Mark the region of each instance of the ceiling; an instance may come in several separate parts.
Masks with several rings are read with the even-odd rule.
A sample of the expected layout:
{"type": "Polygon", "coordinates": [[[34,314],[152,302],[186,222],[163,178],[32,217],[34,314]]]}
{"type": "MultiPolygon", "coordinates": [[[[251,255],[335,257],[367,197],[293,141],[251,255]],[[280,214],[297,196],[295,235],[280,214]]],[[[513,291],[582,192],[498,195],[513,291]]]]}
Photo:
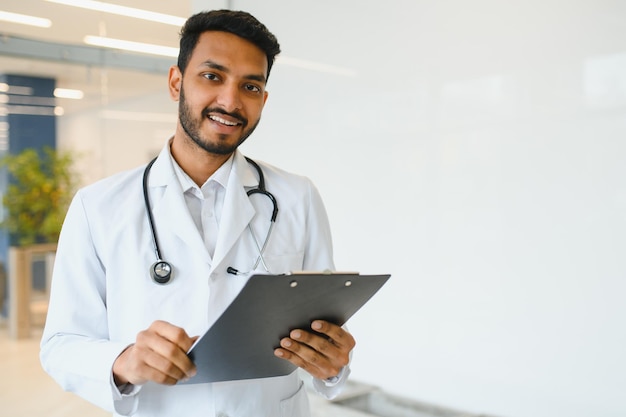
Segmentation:
{"type": "MultiPolygon", "coordinates": [[[[52,23],[50,29],[0,21],[0,42],[10,36],[71,45],[84,45],[83,40],[85,36],[92,35],[177,47],[178,35],[180,27],[166,24],[153,22],[49,2],[45,0],[0,0],[0,11],[22,14],[50,19],[52,23]]],[[[101,68],[46,60],[28,59],[0,54],[0,73],[29,75],[56,78],[58,87],[82,90],[86,94],[83,100],[60,99],[60,105],[65,109],[66,114],[106,103],[116,102],[135,96],[163,90],[166,82],[162,74],[146,73],[136,71],[111,68],[101,68]]],[[[182,17],[188,16],[191,10],[190,1],[114,0],[104,0],[110,3],[182,17]]]]}

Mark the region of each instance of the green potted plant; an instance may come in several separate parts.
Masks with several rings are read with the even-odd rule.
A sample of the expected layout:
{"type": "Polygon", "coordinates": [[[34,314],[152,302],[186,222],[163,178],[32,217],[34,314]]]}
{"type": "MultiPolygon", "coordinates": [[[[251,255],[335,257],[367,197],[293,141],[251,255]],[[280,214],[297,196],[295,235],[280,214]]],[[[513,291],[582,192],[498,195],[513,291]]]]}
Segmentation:
{"type": "MultiPolygon", "coordinates": [[[[62,224],[77,183],[73,170],[74,156],[68,152],[59,152],[49,148],[44,148],[39,152],[32,147],[17,154],[9,154],[0,159],[0,166],[6,169],[11,178],[2,200],[5,215],[0,225],[11,235],[11,246],[8,253],[9,323],[9,336],[16,339],[30,337],[30,331],[34,318],[32,308],[34,299],[32,295],[33,285],[33,271],[32,266],[33,256],[45,257],[47,266],[52,264],[62,224]]],[[[44,307],[41,316],[45,317],[47,306],[47,292],[48,280],[45,276],[46,288],[39,298],[43,297],[44,307]]]]}
{"type": "Polygon", "coordinates": [[[48,148],[44,148],[41,153],[31,147],[17,154],[7,155],[0,160],[0,165],[5,167],[12,178],[3,197],[3,203],[6,215],[1,225],[15,238],[14,242],[19,246],[26,246],[38,243],[57,243],[63,220],[77,184],[76,178],[72,169],[74,161],[73,155],[68,152],[61,152],[48,148]]]}

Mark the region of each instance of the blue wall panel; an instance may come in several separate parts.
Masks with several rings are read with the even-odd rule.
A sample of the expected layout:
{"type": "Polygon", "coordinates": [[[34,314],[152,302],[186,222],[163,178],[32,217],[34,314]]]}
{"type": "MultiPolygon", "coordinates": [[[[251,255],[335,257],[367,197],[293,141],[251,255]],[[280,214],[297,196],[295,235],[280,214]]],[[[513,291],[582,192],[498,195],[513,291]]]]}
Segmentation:
{"type": "MultiPolygon", "coordinates": [[[[56,148],[56,124],[54,91],[56,83],[54,79],[19,75],[0,74],[0,82],[5,88],[0,89],[2,98],[1,102],[0,122],[4,128],[9,128],[0,132],[0,156],[7,154],[16,154],[28,148],[41,150],[45,147],[56,148]]],[[[16,241],[16,236],[11,236],[4,230],[0,228],[0,276],[7,267],[8,247],[16,241]]],[[[10,179],[5,169],[0,172],[0,194],[4,195],[10,179]]],[[[0,300],[0,315],[6,315],[6,304],[0,300]]],[[[0,278],[0,286],[7,286],[0,278]]],[[[0,288],[0,293],[7,293],[0,288]]]]}

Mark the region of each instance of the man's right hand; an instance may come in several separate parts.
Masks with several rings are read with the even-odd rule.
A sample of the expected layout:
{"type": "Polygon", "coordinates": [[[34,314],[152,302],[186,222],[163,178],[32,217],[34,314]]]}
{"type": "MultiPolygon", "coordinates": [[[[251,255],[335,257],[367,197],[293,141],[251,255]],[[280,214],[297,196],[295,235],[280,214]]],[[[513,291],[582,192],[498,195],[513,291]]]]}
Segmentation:
{"type": "Polygon", "coordinates": [[[154,321],[150,327],[137,335],[136,342],[121,353],[113,364],[113,374],[115,382],[118,386],[128,383],[135,385],[140,385],[148,381],[169,385],[173,385],[182,379],[193,377],[196,373],[196,368],[186,354],[198,337],[189,337],[183,329],[163,321],[154,321]]]}

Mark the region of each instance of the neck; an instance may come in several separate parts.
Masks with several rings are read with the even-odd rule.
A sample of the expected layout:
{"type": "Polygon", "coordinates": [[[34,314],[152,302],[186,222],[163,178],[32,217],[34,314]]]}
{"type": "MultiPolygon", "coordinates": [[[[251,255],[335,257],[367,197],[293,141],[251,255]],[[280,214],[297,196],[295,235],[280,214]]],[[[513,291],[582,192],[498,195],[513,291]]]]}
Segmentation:
{"type": "Polygon", "coordinates": [[[232,154],[223,155],[210,153],[200,147],[189,139],[184,137],[178,131],[171,143],[171,152],[172,156],[178,164],[200,188],[207,180],[214,173],[229,159],[232,154]]]}

